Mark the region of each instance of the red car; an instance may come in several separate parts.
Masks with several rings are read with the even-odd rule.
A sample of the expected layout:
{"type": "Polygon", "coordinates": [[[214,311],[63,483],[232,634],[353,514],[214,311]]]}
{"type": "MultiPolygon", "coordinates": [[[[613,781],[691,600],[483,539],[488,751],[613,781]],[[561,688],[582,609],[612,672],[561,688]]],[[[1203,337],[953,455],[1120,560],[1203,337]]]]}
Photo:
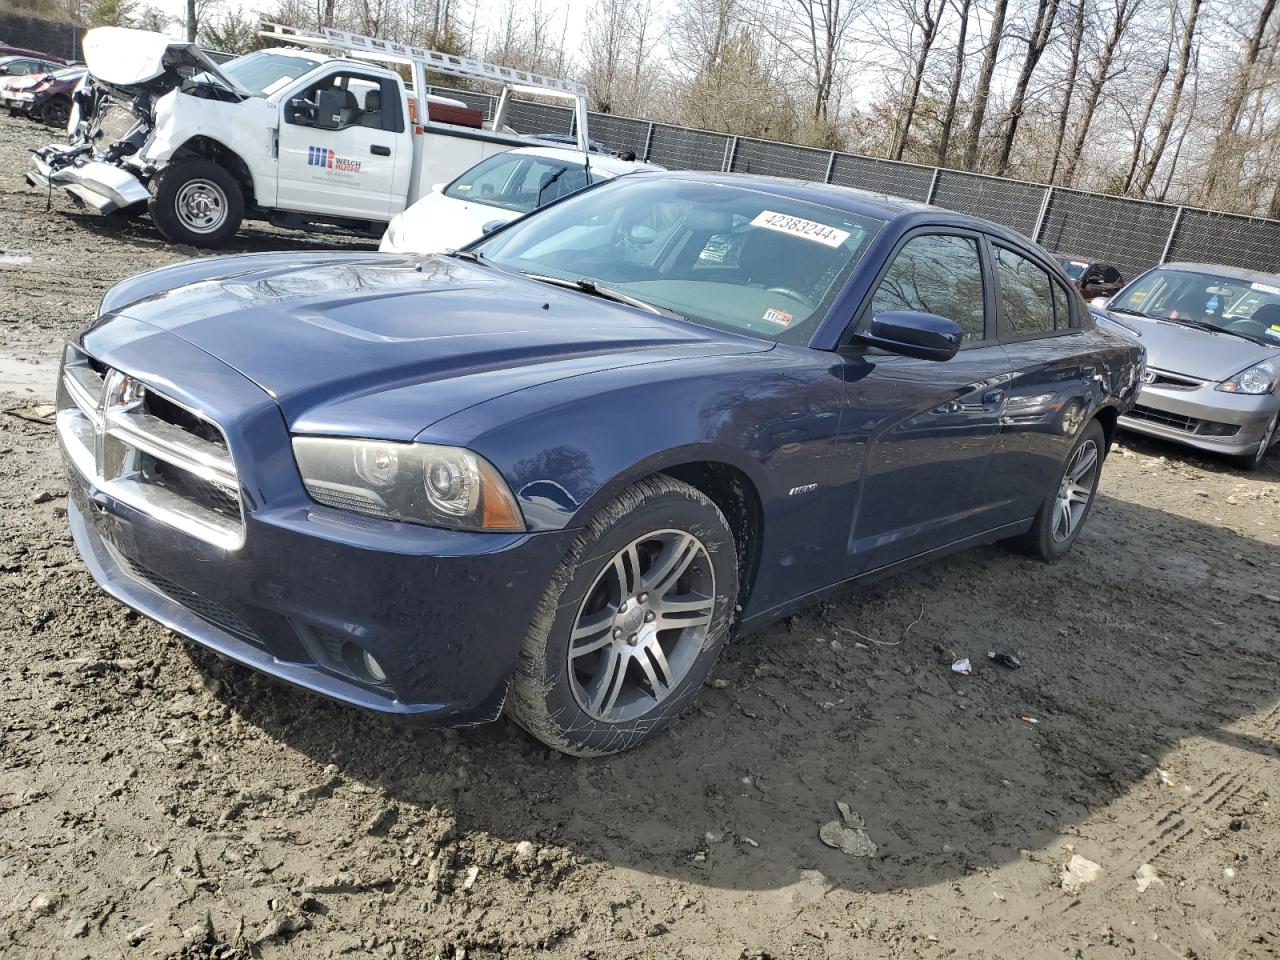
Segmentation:
{"type": "Polygon", "coordinates": [[[65,127],[69,120],[73,92],[85,75],[86,67],[67,67],[51,73],[42,73],[23,76],[13,76],[0,79],[0,102],[13,113],[25,115],[55,127],[65,127]]]}
{"type": "Polygon", "coordinates": [[[1054,254],[1055,258],[1087,301],[1099,297],[1109,297],[1119,292],[1125,282],[1119,270],[1110,264],[1096,262],[1090,259],[1066,254],[1054,254]]]}

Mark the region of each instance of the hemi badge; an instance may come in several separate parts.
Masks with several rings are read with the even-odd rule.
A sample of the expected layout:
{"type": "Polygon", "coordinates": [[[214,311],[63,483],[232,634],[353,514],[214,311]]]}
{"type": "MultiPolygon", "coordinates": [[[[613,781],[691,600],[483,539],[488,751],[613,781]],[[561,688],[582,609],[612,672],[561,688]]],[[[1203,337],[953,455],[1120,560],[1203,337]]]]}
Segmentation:
{"type": "Polygon", "coordinates": [[[794,487],[789,490],[789,496],[793,496],[809,492],[814,490],[818,487],[817,482],[794,487]]]}

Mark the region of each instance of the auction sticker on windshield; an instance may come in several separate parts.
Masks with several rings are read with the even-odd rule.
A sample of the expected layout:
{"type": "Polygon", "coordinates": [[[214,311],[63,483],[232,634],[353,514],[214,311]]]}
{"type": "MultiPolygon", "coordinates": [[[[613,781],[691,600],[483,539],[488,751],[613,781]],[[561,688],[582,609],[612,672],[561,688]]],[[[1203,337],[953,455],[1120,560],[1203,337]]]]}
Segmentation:
{"type": "Polygon", "coordinates": [[[1273,286],[1268,284],[1253,282],[1250,287],[1256,291],[1266,293],[1280,295],[1280,287],[1273,286]]]}
{"type": "Polygon", "coordinates": [[[751,221],[751,225],[803,238],[834,248],[841,246],[849,237],[849,233],[822,223],[768,210],[764,210],[751,221]]]}

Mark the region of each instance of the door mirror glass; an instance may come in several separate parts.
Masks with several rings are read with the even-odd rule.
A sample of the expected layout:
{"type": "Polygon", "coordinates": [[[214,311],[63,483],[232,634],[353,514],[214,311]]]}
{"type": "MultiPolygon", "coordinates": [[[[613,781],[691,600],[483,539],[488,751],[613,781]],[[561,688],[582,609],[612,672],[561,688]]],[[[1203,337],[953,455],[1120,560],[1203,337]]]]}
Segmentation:
{"type": "Polygon", "coordinates": [[[506,221],[500,220],[493,220],[486,223],[482,226],[482,233],[486,235],[503,226],[506,221]]]}
{"type": "Polygon", "coordinates": [[[861,333],[856,337],[862,342],[895,353],[916,358],[937,361],[948,361],[957,353],[964,336],[964,330],[954,321],[934,314],[914,311],[887,311],[875,315],[871,322],[869,333],[861,333]]]}
{"type": "Polygon", "coordinates": [[[342,101],[337,93],[329,89],[317,91],[314,126],[322,129],[335,130],[342,126],[342,101]]]}

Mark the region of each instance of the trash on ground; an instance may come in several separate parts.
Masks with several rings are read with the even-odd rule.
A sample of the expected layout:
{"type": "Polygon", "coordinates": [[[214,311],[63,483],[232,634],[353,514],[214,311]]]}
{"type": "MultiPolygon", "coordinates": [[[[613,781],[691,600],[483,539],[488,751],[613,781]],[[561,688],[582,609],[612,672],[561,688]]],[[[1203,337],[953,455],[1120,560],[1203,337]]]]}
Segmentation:
{"type": "Polygon", "coordinates": [[[830,847],[840,850],[849,856],[862,857],[872,857],[876,855],[878,848],[865,832],[863,819],[844,802],[837,802],[842,820],[833,820],[820,827],[819,836],[823,843],[830,847]]]}
{"type": "Polygon", "coordinates": [[[1077,893],[1090,883],[1098,879],[1104,870],[1100,865],[1078,854],[1073,854],[1060,875],[1060,886],[1069,893],[1077,893]]]}
{"type": "Polygon", "coordinates": [[[997,663],[1012,669],[1020,669],[1022,665],[1019,659],[1012,654],[994,651],[988,651],[988,658],[997,663]]]}
{"type": "Polygon", "coordinates": [[[952,672],[962,675],[970,675],[972,672],[972,666],[969,658],[960,658],[952,662],[951,667],[952,672]]]}
{"type": "Polygon", "coordinates": [[[1152,866],[1147,863],[1143,863],[1137,870],[1135,874],[1136,884],[1138,893],[1143,893],[1153,885],[1163,885],[1163,881],[1152,866]]]}
{"type": "Polygon", "coordinates": [[[1161,784],[1166,787],[1172,787],[1176,785],[1176,783],[1169,771],[1157,767],[1156,773],[1161,784]]]}
{"type": "Polygon", "coordinates": [[[1041,722],[1036,718],[1026,715],[1024,715],[1019,718],[1027,723],[1035,725],[1041,722]]]}

